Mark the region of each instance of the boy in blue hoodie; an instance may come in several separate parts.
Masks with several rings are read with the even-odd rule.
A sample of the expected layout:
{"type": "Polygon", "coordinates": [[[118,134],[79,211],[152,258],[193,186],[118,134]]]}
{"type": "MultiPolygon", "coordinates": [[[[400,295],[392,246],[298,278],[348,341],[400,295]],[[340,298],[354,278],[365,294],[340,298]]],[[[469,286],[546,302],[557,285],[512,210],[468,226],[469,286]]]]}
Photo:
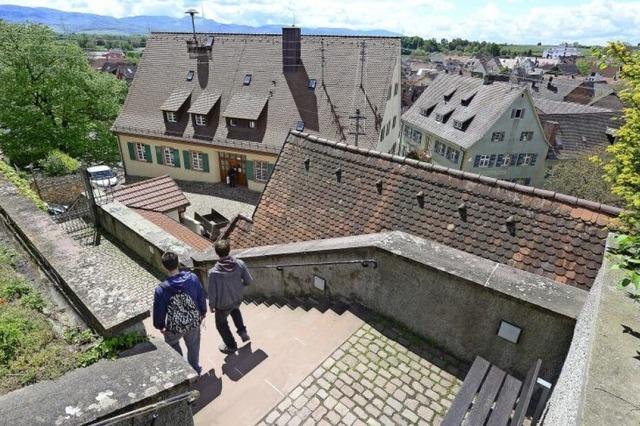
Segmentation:
{"type": "Polygon", "coordinates": [[[206,314],[206,297],[202,286],[196,275],[189,271],[180,271],[178,256],[172,252],[165,252],[162,257],[162,263],[168,272],[167,278],[156,287],[154,295],[153,314],[153,321],[154,327],[162,331],[166,343],[182,355],[179,341],[183,337],[187,348],[188,362],[197,373],[201,374],[201,367],[199,363],[200,337],[200,325],[206,314]]]}
{"type": "Polygon", "coordinates": [[[219,259],[215,266],[208,273],[208,292],[210,309],[215,315],[216,327],[224,342],[218,347],[220,351],[226,354],[234,353],[237,349],[237,345],[228,324],[228,319],[230,315],[243,342],[250,340],[239,308],[243,298],[244,287],[252,283],[253,279],[244,262],[229,255],[230,247],[228,240],[219,240],[213,245],[219,259]]]}

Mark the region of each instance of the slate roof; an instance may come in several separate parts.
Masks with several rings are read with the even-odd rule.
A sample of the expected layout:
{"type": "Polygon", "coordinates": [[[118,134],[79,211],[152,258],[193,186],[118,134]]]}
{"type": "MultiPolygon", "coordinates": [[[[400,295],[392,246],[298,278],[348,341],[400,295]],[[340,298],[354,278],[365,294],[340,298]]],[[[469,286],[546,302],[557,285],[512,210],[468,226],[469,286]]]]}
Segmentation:
{"type": "Polygon", "coordinates": [[[525,88],[515,84],[503,82],[494,82],[490,84],[483,84],[483,79],[472,77],[440,74],[425,90],[420,97],[402,117],[403,121],[432,133],[447,140],[452,141],[464,148],[468,148],[485,135],[488,130],[519,96],[524,92],[525,88]],[[465,131],[454,128],[454,120],[465,121],[472,118],[465,131]],[[436,121],[436,114],[448,112],[454,110],[446,123],[436,121]],[[427,117],[420,112],[435,105],[435,109],[427,117]],[[472,96],[474,98],[465,106],[461,101],[472,96]],[[444,95],[454,94],[448,101],[444,101],[444,95]]]}
{"type": "Polygon", "coordinates": [[[171,111],[175,112],[179,110],[184,104],[187,99],[191,94],[191,90],[187,89],[178,89],[171,93],[158,109],[165,111],[171,111]]]}
{"type": "Polygon", "coordinates": [[[162,213],[148,210],[134,209],[138,214],[156,225],[168,233],[172,235],[181,241],[187,244],[196,250],[204,252],[211,248],[213,243],[207,239],[195,233],[185,226],[162,213]]]}
{"type": "Polygon", "coordinates": [[[400,37],[369,37],[302,35],[301,44],[302,68],[297,72],[284,74],[282,70],[282,35],[252,34],[199,34],[199,36],[212,35],[214,40],[209,60],[190,57],[185,42],[193,37],[191,33],[153,33],[148,40],[125,103],[113,127],[114,131],[124,134],[176,138],[194,143],[208,144],[225,147],[236,147],[260,152],[277,153],[291,128],[299,121],[305,121],[305,131],[354,144],[354,136],[349,133],[353,124],[349,118],[358,108],[366,118],[364,136],[359,136],[359,145],[369,147],[377,146],[388,91],[396,64],[400,57],[400,37]],[[264,111],[267,122],[264,132],[250,139],[242,132],[229,131],[222,119],[208,141],[199,136],[195,138],[191,119],[179,136],[167,136],[165,125],[160,108],[172,92],[186,89],[192,90],[191,102],[198,99],[202,91],[220,92],[220,114],[226,111],[235,95],[248,90],[259,99],[269,98],[264,111]],[[249,87],[242,85],[245,74],[253,74],[249,87]],[[363,41],[365,45],[365,63],[362,69],[360,58],[363,41]],[[313,91],[307,87],[309,79],[317,79],[317,86],[313,91]],[[195,71],[190,83],[186,79],[188,71],[195,71]],[[363,72],[363,88],[360,88],[360,76],[363,72]],[[324,56],[324,87],[322,82],[324,56]]]}
{"type": "Polygon", "coordinates": [[[188,111],[189,114],[194,114],[207,115],[219,100],[221,95],[220,92],[215,92],[203,91],[199,96],[191,105],[188,111]]]}
{"type": "Polygon", "coordinates": [[[171,177],[166,175],[145,180],[133,184],[120,186],[111,193],[114,199],[131,208],[153,211],[163,213],[169,212],[181,208],[187,207],[190,203],[176,183],[171,177]]]}
{"type": "Polygon", "coordinates": [[[596,107],[570,102],[557,101],[541,98],[534,98],[534,104],[539,114],[579,114],[602,113],[608,113],[612,112],[610,109],[596,107]]]}
{"type": "Polygon", "coordinates": [[[252,93],[252,91],[242,91],[234,95],[229,102],[222,116],[250,120],[257,120],[264,109],[269,97],[266,94],[252,93]]]}
{"type": "MultiPolygon", "coordinates": [[[[534,86],[532,82],[526,80],[522,83],[529,87],[530,92],[533,98],[541,98],[559,101],[563,101],[567,95],[576,89],[582,83],[576,79],[553,79],[550,86],[548,83],[548,78],[541,82],[537,82],[534,86]]],[[[588,103],[588,100],[582,103],[588,103]]]]}
{"type": "Polygon", "coordinates": [[[282,150],[274,170],[254,214],[251,229],[231,232],[232,247],[239,248],[270,245],[390,231],[402,231],[435,241],[464,251],[584,289],[590,288],[601,265],[607,232],[604,228],[620,210],[616,208],[541,189],[523,186],[483,176],[324,140],[308,134],[292,131],[282,150]],[[341,180],[337,180],[336,169],[341,169],[341,180]],[[424,198],[423,206],[419,202],[420,192],[424,198]]]}

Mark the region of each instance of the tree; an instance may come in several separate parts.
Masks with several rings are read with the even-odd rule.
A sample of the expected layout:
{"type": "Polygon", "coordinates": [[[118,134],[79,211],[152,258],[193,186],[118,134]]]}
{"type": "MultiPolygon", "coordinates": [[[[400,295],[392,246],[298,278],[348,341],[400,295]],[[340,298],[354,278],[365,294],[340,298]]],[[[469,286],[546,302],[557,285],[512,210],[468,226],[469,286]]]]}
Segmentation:
{"type": "Polygon", "coordinates": [[[590,65],[588,61],[584,59],[578,59],[580,60],[576,61],[576,66],[580,75],[585,76],[589,74],[590,72],[590,65]]]}
{"type": "Polygon", "coordinates": [[[75,42],[58,39],[53,31],[44,26],[11,24],[0,20],[0,114],[0,147],[13,163],[23,165],[43,159],[51,150],[58,149],[76,158],[112,162],[118,160],[118,150],[116,140],[109,130],[126,95],[126,85],[110,74],[99,73],[91,69],[83,52],[75,42]]]}
{"type": "Polygon", "coordinates": [[[612,205],[621,206],[623,202],[620,197],[615,196],[612,192],[611,186],[607,181],[603,179],[604,172],[603,165],[607,158],[605,152],[599,152],[594,155],[585,155],[575,160],[567,160],[561,161],[556,164],[550,169],[549,174],[545,182],[545,189],[568,194],[581,198],[612,205]],[[599,160],[594,166],[594,157],[599,160]]]}

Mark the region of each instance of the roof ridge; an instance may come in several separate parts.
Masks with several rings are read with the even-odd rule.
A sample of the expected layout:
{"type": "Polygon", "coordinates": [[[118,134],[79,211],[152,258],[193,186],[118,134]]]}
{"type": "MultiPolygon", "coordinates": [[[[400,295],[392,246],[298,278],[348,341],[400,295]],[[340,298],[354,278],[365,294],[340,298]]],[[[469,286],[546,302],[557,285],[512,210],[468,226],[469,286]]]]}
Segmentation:
{"type": "MultiPolygon", "coordinates": [[[[302,33],[301,37],[320,37],[343,38],[362,38],[385,39],[401,39],[402,36],[369,35],[359,35],[325,34],[317,34],[313,33],[309,34],[302,33]]],[[[221,32],[196,32],[196,35],[228,36],[257,36],[255,37],[268,36],[281,37],[283,33],[243,33],[221,32]]],[[[193,36],[193,32],[187,31],[183,32],[175,31],[177,32],[165,31],[152,31],[149,35],[178,35],[193,36]]]]}
{"type": "MultiPolygon", "coordinates": [[[[529,186],[522,185],[478,174],[450,168],[422,161],[415,160],[400,156],[362,148],[333,141],[307,133],[291,130],[289,134],[317,143],[327,145],[347,151],[371,156],[387,160],[393,161],[399,164],[406,164],[410,166],[434,171],[459,178],[504,188],[525,194],[558,201],[563,203],[585,208],[597,212],[604,213],[608,215],[615,216],[621,213],[623,209],[617,207],[588,200],[557,192],[529,186]]],[[[285,143],[291,141],[288,137],[285,143]]]]}

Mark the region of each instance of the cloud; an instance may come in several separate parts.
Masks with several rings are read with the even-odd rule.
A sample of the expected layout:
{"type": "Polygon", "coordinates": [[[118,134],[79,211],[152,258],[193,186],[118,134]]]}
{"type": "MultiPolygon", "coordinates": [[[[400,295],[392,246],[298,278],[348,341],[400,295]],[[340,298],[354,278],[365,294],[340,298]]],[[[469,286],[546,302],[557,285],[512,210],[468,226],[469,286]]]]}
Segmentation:
{"type": "Polygon", "coordinates": [[[571,0],[556,2],[513,0],[499,1],[427,0],[301,0],[123,0],[77,1],[72,3],[67,0],[21,0],[23,6],[49,7],[69,11],[86,12],[120,17],[138,15],[162,15],[182,17],[185,10],[192,7],[204,12],[205,17],[224,23],[245,24],[254,26],[268,24],[291,24],[295,20],[296,24],[305,27],[347,27],[357,29],[384,29],[410,35],[440,38],[462,38],[514,43],[553,43],[579,41],[583,43],[603,43],[612,39],[621,39],[634,44],[640,42],[640,1],[591,0],[587,3],[571,0]]]}

